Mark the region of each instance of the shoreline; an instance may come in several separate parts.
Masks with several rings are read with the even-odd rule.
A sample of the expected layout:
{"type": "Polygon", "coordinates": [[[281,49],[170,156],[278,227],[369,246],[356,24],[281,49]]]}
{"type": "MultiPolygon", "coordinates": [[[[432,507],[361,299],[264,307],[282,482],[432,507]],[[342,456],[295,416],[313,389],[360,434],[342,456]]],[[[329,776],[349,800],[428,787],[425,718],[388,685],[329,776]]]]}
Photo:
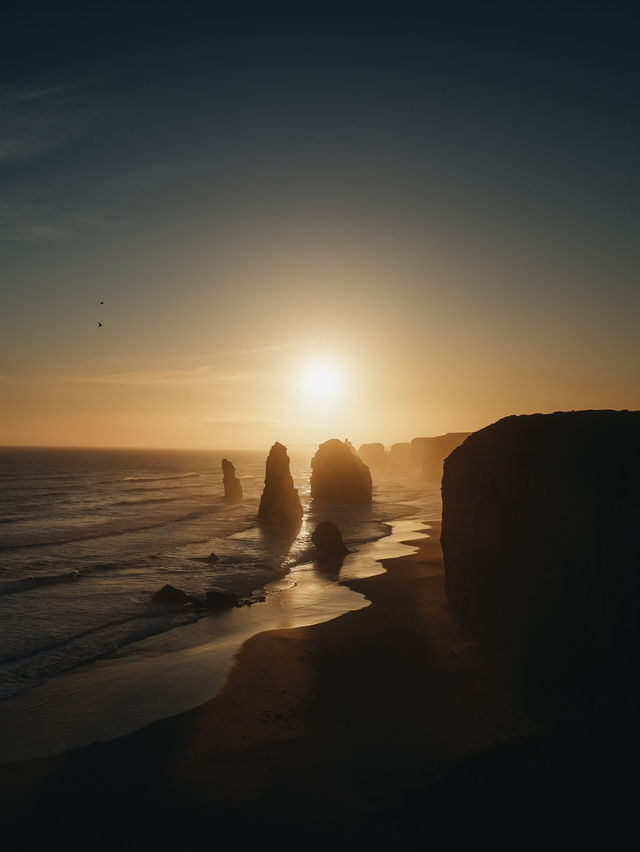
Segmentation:
{"type": "MultiPolygon", "coordinates": [[[[157,721],[124,737],[46,758],[0,766],[2,801],[19,826],[31,820],[34,832],[60,828],[72,819],[86,831],[107,811],[114,816],[104,839],[145,833],[143,848],[167,848],[169,836],[177,843],[186,826],[199,835],[211,831],[214,837],[260,837],[271,828],[308,841],[363,835],[371,841],[415,816],[416,795],[426,795],[465,759],[540,732],[453,616],[445,598],[438,522],[428,521],[428,537],[407,539],[408,555],[382,561],[385,573],[366,579],[347,579],[348,587],[369,599],[371,605],[322,623],[259,633],[244,642],[222,690],[213,699],[184,713],[157,721]]],[[[413,848],[406,842],[379,848],[413,848]]]]}
{"type": "Polygon", "coordinates": [[[417,516],[399,518],[389,523],[391,533],[360,545],[346,557],[339,575],[310,563],[295,564],[289,574],[271,584],[273,590],[266,602],[217,613],[128,645],[124,652],[63,673],[28,692],[0,702],[0,764],[47,757],[100,742],[114,740],[134,732],[157,720],[182,714],[213,699],[221,691],[244,643],[254,636],[274,629],[292,629],[329,620],[370,605],[367,598],[351,588],[350,581],[384,572],[381,559],[400,555],[407,549],[402,540],[418,534],[422,525],[417,516]]]}

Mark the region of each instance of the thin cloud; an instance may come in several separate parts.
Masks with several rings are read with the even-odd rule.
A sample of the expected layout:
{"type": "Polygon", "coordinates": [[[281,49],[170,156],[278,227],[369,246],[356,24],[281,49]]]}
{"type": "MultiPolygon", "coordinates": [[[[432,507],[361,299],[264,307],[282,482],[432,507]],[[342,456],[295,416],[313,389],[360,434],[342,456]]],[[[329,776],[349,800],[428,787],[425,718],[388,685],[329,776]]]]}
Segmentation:
{"type": "Polygon", "coordinates": [[[103,217],[97,213],[71,214],[59,214],[52,206],[26,202],[17,202],[13,203],[0,203],[0,242],[58,242],[72,239],[79,229],[97,224],[103,221],[103,217]]]}
{"type": "Polygon", "coordinates": [[[225,384],[235,382],[245,382],[263,378],[260,374],[236,372],[230,373],[213,373],[210,368],[200,367],[193,370],[141,370],[102,374],[85,374],[65,375],[57,377],[57,381],[64,383],[78,384],[129,385],[208,385],[225,384]]]}
{"type": "Polygon", "coordinates": [[[0,163],[7,165],[12,163],[36,158],[67,143],[86,127],[90,118],[95,112],[95,107],[86,104],[77,92],[88,83],[84,80],[65,84],[24,89],[4,90],[0,92],[0,163]]]}
{"type": "Polygon", "coordinates": [[[252,355],[303,347],[308,346],[311,341],[310,339],[293,341],[277,344],[244,349],[230,350],[226,350],[218,352],[210,353],[208,357],[218,357],[230,355],[252,355]]]}
{"type": "Polygon", "coordinates": [[[28,103],[60,96],[79,89],[86,84],[87,81],[75,81],[75,82],[46,87],[10,90],[4,90],[0,91],[0,107],[7,105],[28,103]]]}

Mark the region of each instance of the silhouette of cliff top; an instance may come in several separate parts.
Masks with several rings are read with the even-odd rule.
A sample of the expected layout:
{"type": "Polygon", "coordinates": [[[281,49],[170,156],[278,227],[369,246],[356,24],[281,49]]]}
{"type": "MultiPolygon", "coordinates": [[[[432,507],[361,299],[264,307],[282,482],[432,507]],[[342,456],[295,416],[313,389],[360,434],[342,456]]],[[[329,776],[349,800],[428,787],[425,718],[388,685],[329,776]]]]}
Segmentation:
{"type": "Polygon", "coordinates": [[[491,459],[494,464],[497,458],[508,459],[511,465],[519,458],[525,459],[532,452],[546,453],[561,452],[564,464],[568,464],[570,459],[574,459],[580,468],[585,467],[585,461],[605,463],[607,467],[616,448],[615,442],[621,441],[629,454],[627,461],[638,460],[640,456],[640,411],[620,410],[576,410],[541,414],[511,415],[470,434],[462,444],[454,450],[445,462],[445,467],[452,474],[461,465],[472,461],[476,465],[482,465],[491,459]],[[499,456],[492,455],[498,449],[499,456]]]}

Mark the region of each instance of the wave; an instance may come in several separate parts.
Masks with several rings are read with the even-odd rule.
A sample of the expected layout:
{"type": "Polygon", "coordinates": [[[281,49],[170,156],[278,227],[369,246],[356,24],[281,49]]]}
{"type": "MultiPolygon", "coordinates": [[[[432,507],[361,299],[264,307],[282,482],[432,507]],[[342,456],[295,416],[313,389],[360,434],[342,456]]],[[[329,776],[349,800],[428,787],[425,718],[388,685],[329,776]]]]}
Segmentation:
{"type": "Polygon", "coordinates": [[[35,575],[26,577],[3,584],[0,584],[0,595],[12,594],[30,590],[36,587],[72,582],[76,582],[86,571],[81,569],[68,572],[49,575],[35,575]]]}
{"type": "Polygon", "coordinates": [[[111,503],[110,506],[134,506],[146,504],[173,502],[179,501],[181,497],[150,497],[148,498],[144,498],[138,499],[134,498],[130,499],[125,499],[111,503]]]}
{"type": "MultiPolygon", "coordinates": [[[[25,683],[26,689],[30,689],[45,676],[50,676],[72,668],[81,663],[93,662],[110,655],[121,647],[182,624],[196,621],[202,615],[191,609],[179,608],[174,611],[160,613],[156,607],[150,607],[147,612],[114,620],[91,627],[73,636],[65,637],[23,655],[12,656],[0,660],[0,670],[4,676],[17,666],[23,671],[26,662],[49,657],[54,653],[64,650],[69,654],[62,657],[58,655],[48,660],[40,670],[31,673],[35,676],[35,683],[25,683]]],[[[24,690],[18,689],[1,696],[3,698],[24,690]]]]}
{"type": "Polygon", "coordinates": [[[106,529],[102,527],[96,530],[79,535],[73,533],[64,535],[56,539],[51,539],[40,541],[19,542],[11,544],[0,544],[0,552],[31,548],[58,546],[76,542],[119,536],[161,527],[196,519],[202,517],[212,512],[215,504],[209,504],[206,509],[192,511],[186,514],[175,517],[166,518],[149,523],[145,520],[138,523],[132,523],[125,527],[118,527],[106,529]]]}
{"type": "Polygon", "coordinates": [[[141,476],[128,476],[124,477],[123,481],[142,482],[154,482],[192,478],[202,478],[202,474],[195,472],[190,472],[183,474],[176,474],[161,476],[153,476],[149,475],[141,476]]]}
{"type": "Polygon", "coordinates": [[[157,493],[159,491],[178,490],[183,491],[189,489],[207,487],[204,483],[194,484],[172,485],[162,487],[156,486],[147,487],[145,486],[138,486],[127,488],[126,493],[143,492],[153,492],[157,493]]]}

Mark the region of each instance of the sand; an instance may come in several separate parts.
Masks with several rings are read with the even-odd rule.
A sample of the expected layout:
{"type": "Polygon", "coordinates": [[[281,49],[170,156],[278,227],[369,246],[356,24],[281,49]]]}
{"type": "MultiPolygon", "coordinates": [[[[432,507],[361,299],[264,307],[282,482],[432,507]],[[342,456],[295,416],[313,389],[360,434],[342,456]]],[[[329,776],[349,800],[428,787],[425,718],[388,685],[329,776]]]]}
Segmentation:
{"type": "Polygon", "coordinates": [[[527,848],[527,841],[554,825],[561,800],[565,831],[572,832],[572,807],[584,804],[584,774],[573,758],[577,749],[532,717],[514,688],[459,625],[445,597],[438,524],[430,522],[429,538],[416,542],[416,553],[386,562],[387,573],[348,584],[371,601],[371,606],[315,626],[266,632],[247,640],[221,694],[198,708],[152,724],[121,739],[45,759],[0,766],[0,792],[7,819],[28,849],[45,837],[62,832],[67,846],[142,848],[200,848],[201,843],[231,843],[242,850],[270,838],[278,848],[351,848],[402,849],[425,848],[431,841],[463,848],[484,834],[513,848],[527,848]]]}

